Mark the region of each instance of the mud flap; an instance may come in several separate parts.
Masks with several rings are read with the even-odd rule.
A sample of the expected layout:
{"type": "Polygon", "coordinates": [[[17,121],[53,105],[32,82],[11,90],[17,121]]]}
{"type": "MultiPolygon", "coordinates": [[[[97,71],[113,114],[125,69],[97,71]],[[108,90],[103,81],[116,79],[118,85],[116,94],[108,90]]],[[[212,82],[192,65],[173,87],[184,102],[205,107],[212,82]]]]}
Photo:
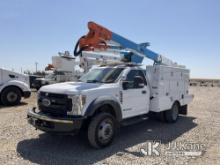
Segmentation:
{"type": "Polygon", "coordinates": [[[182,106],[181,105],[179,112],[179,114],[186,115],[187,115],[188,111],[188,106],[186,105],[182,106]]]}

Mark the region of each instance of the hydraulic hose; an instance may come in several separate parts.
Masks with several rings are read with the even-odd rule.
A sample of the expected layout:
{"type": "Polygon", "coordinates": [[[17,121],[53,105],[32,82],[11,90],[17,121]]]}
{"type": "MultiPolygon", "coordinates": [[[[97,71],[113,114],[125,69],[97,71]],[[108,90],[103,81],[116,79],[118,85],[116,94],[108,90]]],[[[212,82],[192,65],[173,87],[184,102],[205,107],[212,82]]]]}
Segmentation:
{"type": "Polygon", "coordinates": [[[81,55],[82,55],[82,51],[87,49],[88,47],[89,46],[85,46],[81,48],[79,46],[80,39],[85,37],[86,36],[82,36],[77,42],[74,49],[74,55],[75,57],[81,55]],[[79,50],[78,51],[78,49],[79,49],[79,50]]]}

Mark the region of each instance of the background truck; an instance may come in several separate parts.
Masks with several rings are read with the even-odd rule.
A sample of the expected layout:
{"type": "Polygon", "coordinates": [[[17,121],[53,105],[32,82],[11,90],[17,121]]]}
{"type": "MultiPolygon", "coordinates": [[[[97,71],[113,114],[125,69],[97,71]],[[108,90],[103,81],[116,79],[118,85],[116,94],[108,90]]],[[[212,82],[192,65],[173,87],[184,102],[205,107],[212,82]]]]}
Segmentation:
{"type": "Polygon", "coordinates": [[[42,76],[34,75],[29,75],[29,80],[30,88],[35,88],[35,83],[36,79],[44,78],[42,76]]]}
{"type": "Polygon", "coordinates": [[[31,93],[29,86],[29,78],[27,75],[21,74],[15,72],[0,68],[0,102],[4,105],[15,105],[19,104],[22,97],[26,98],[30,97],[31,93]]]}
{"type": "Polygon", "coordinates": [[[32,84],[32,85],[35,89],[39,90],[42,86],[56,83],[70,81],[74,81],[78,79],[81,75],[81,72],[75,69],[78,63],[76,62],[74,57],[70,56],[69,52],[67,51],[64,52],[66,53],[59,53],[59,55],[57,56],[52,56],[52,66],[49,71],[46,71],[47,75],[45,77],[37,78],[35,80],[32,84]]]}
{"type": "Polygon", "coordinates": [[[188,87],[189,81],[189,70],[183,66],[179,65],[164,57],[153,52],[146,48],[147,44],[137,44],[118,35],[94,23],[89,23],[89,27],[90,31],[88,35],[82,37],[76,45],[79,49],[75,47],[75,56],[79,55],[83,57],[82,51],[93,51],[97,49],[109,51],[109,48],[119,50],[122,56],[122,60],[114,63],[102,65],[91,69],[80,78],[78,82],[69,82],[50,85],[42,87],[39,91],[37,100],[38,106],[29,110],[27,115],[29,123],[38,129],[48,132],[77,133],[80,130],[86,130],[88,139],[91,145],[96,148],[104,147],[108,145],[113,141],[117,128],[122,125],[127,125],[147,119],[150,112],[155,113],[168,123],[172,123],[177,121],[179,114],[187,115],[187,106],[193,98],[189,93],[188,87]],[[154,60],[154,65],[143,67],[137,63],[141,63],[144,57],[147,57],[154,60]],[[117,45],[111,46],[104,42],[111,40],[117,45]],[[125,48],[122,51],[121,47],[125,48]]]}
{"type": "Polygon", "coordinates": [[[69,51],[65,51],[65,53],[59,53],[59,56],[53,56],[52,59],[52,65],[49,65],[51,69],[46,71],[47,75],[44,77],[36,78],[34,82],[32,85],[35,89],[39,90],[41,86],[57,83],[71,81],[77,81],[83,74],[88,72],[91,68],[100,64],[105,64],[111,62],[117,62],[121,59],[120,54],[119,52],[114,52],[113,54],[110,50],[110,52],[102,51],[97,52],[85,51],[82,52],[83,55],[78,58],[73,57],[68,53],[67,52],[69,51]]]}

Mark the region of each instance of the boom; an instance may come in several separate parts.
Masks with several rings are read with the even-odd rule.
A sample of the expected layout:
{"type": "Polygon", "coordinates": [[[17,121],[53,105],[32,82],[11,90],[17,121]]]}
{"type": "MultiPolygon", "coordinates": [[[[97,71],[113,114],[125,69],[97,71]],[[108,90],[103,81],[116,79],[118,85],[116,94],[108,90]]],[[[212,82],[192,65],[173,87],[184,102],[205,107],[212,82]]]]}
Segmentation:
{"type": "Polygon", "coordinates": [[[75,48],[74,53],[75,56],[79,55],[83,51],[105,50],[112,47],[107,44],[109,43],[113,43],[118,49],[125,50],[131,52],[129,55],[132,53],[132,57],[131,55],[130,57],[125,53],[124,57],[128,59],[129,57],[131,62],[140,63],[142,63],[144,57],[146,57],[152,60],[156,63],[158,64],[169,65],[174,65],[176,66],[177,64],[159,54],[154,52],[146,47],[150,45],[147,43],[138,44],[119,35],[111,31],[104,27],[93,22],[89,22],[88,24],[88,28],[89,30],[88,34],[80,38],[75,48]],[[76,50],[79,49],[78,51],[76,50]]]}

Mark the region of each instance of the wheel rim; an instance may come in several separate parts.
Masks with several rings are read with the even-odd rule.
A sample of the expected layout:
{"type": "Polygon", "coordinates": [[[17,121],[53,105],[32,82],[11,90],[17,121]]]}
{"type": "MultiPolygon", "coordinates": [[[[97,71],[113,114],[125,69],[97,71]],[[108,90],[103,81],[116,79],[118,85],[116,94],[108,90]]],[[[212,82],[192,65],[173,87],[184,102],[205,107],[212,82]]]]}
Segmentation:
{"type": "Polygon", "coordinates": [[[178,116],[178,105],[175,104],[173,108],[172,116],[173,120],[176,120],[178,116]]]}
{"type": "Polygon", "coordinates": [[[98,138],[101,143],[106,143],[112,138],[113,134],[113,125],[111,120],[110,119],[106,119],[104,120],[99,124],[98,129],[98,138]]]}
{"type": "Polygon", "coordinates": [[[10,102],[15,102],[17,100],[18,96],[15,92],[9,92],[7,95],[7,100],[10,102]]]}

